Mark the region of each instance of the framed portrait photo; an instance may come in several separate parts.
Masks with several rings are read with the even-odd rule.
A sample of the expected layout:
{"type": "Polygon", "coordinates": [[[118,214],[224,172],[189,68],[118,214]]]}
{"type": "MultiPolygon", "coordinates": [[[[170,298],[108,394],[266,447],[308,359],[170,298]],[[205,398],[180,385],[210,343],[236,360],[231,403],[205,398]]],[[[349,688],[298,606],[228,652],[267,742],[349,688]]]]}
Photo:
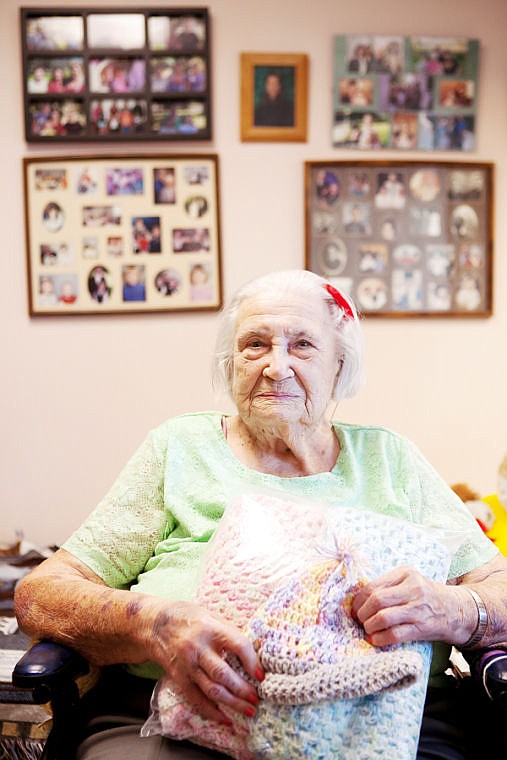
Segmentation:
{"type": "Polygon", "coordinates": [[[241,112],[240,117],[242,141],[307,141],[307,99],[308,77],[308,57],[302,54],[243,53],[240,58],[241,74],[241,112]]]}
{"type": "Polygon", "coordinates": [[[216,155],[164,155],[143,156],[32,157],[23,159],[24,171],[28,303],[30,316],[64,316],[200,310],[218,310],[222,304],[220,233],[218,194],[218,159],[216,155]]]}
{"type": "Polygon", "coordinates": [[[25,137],[28,142],[200,140],[212,138],[211,117],[209,21],[207,8],[145,8],[129,10],[105,7],[63,9],[30,7],[21,9],[25,126],[25,137]]]}
{"type": "Polygon", "coordinates": [[[316,161],[305,163],[305,212],[306,268],[325,277],[338,288],[352,297],[360,312],[367,317],[487,317],[492,314],[493,247],[492,228],[493,184],[493,164],[408,161],[316,161]]]}

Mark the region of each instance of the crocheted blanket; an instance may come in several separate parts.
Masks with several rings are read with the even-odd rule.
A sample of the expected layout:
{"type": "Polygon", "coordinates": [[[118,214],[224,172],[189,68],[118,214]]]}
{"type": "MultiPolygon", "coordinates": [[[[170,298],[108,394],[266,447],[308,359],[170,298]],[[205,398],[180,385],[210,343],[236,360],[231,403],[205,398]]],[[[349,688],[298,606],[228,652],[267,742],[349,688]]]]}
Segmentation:
{"type": "Polygon", "coordinates": [[[410,564],[435,581],[445,581],[450,563],[447,550],[434,536],[417,526],[353,507],[333,510],[293,498],[252,494],[242,497],[229,507],[210,545],[195,599],[245,629],[257,650],[267,676],[259,688],[260,703],[254,720],[231,714],[232,729],[197,717],[167,679],[161,679],[154,692],[151,717],[143,730],[145,734],[157,732],[219,750],[239,760],[339,757],[343,760],[411,760],[415,757],[432,650],[427,642],[379,649],[365,642],[363,629],[350,615],[353,596],[361,584],[399,565],[410,564]]]}

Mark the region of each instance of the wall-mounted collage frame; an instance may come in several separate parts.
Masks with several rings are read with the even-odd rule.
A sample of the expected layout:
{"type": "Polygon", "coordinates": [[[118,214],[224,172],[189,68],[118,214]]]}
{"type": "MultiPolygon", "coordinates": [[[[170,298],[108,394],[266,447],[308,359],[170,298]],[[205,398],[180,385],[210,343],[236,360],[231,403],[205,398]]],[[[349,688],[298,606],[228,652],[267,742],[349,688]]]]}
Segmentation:
{"type": "Polygon", "coordinates": [[[394,161],[305,161],[305,212],[306,268],[323,276],[353,298],[361,313],[369,317],[489,317],[492,313],[493,246],[493,163],[394,161]]]}
{"type": "Polygon", "coordinates": [[[242,53],[240,57],[241,77],[241,106],[240,133],[242,141],[307,141],[308,62],[308,56],[304,54],[278,53],[242,53]]]}
{"type": "Polygon", "coordinates": [[[461,37],[405,36],[397,35],[340,35],[335,37],[333,73],[333,110],[332,143],[334,147],[361,150],[436,150],[475,151],[476,139],[476,120],[479,80],[478,70],[479,40],[461,37]]]}
{"type": "Polygon", "coordinates": [[[117,8],[33,8],[21,8],[21,23],[26,141],[31,142],[170,140],[209,140],[212,134],[211,113],[211,77],[209,20],[207,8],[198,7],[162,7],[125,10],[117,8]]]}
{"type": "Polygon", "coordinates": [[[28,291],[29,312],[31,316],[55,315],[64,316],[80,314],[93,315],[200,310],[218,310],[222,304],[218,159],[216,154],[178,155],[37,157],[23,159],[28,291]]]}

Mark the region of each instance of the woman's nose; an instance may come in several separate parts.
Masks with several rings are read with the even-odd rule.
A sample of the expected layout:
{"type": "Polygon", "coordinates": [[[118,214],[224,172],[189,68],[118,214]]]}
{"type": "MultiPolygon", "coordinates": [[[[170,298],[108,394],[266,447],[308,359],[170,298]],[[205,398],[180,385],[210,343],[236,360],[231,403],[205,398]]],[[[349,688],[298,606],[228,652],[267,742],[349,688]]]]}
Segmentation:
{"type": "Polygon", "coordinates": [[[291,366],[290,357],[286,350],[275,348],[270,351],[268,358],[268,361],[263,371],[263,376],[268,378],[276,382],[280,382],[294,376],[294,372],[291,366]]]}

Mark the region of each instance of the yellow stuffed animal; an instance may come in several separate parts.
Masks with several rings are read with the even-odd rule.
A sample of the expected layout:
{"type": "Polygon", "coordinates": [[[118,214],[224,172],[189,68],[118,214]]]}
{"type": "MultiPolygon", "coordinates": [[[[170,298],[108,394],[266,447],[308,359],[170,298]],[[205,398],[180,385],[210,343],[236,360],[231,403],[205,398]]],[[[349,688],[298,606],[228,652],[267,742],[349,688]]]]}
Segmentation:
{"type": "Polygon", "coordinates": [[[496,494],[492,494],[481,498],[478,493],[469,488],[468,484],[458,483],[450,487],[459,496],[474,516],[481,527],[486,534],[495,544],[502,553],[507,557],[507,512],[502,503],[496,494]]]}

